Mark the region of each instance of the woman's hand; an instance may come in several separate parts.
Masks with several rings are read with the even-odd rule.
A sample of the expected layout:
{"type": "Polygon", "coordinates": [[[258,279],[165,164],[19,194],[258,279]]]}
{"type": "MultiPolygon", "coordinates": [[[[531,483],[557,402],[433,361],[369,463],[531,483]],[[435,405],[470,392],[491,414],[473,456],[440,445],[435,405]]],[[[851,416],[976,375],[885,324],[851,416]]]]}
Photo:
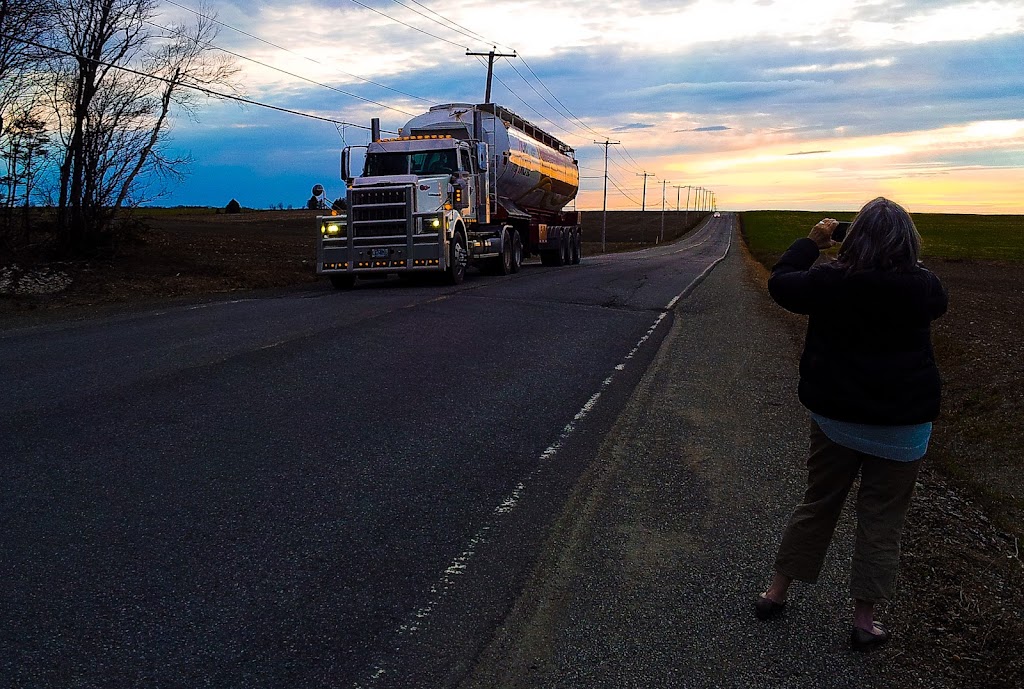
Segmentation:
{"type": "Polygon", "coordinates": [[[825,218],[818,222],[811,230],[808,237],[813,240],[819,249],[822,250],[829,248],[835,244],[831,238],[832,234],[838,225],[838,221],[832,218],[825,218]]]}

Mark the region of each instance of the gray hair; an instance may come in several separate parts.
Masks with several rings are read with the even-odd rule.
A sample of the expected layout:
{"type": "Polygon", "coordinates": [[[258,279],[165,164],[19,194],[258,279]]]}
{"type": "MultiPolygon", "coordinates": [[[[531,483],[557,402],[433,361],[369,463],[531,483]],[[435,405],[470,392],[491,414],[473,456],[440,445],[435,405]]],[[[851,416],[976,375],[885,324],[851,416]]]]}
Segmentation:
{"type": "Polygon", "coordinates": [[[921,238],[908,212],[898,204],[883,197],[879,197],[865,204],[853,221],[839,251],[837,261],[849,274],[870,270],[893,271],[908,271],[917,266],[921,247],[921,238]]]}

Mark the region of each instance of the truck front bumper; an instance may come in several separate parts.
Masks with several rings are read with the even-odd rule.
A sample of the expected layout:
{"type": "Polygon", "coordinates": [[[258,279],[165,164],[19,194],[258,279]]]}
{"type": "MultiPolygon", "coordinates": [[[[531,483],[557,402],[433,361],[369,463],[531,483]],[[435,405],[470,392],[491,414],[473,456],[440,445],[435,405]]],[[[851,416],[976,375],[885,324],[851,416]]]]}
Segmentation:
{"type": "Polygon", "coordinates": [[[437,233],[401,238],[368,238],[352,239],[346,238],[322,239],[318,245],[317,260],[317,273],[326,275],[342,273],[362,274],[431,271],[443,270],[447,268],[445,245],[442,234],[437,233]]]}

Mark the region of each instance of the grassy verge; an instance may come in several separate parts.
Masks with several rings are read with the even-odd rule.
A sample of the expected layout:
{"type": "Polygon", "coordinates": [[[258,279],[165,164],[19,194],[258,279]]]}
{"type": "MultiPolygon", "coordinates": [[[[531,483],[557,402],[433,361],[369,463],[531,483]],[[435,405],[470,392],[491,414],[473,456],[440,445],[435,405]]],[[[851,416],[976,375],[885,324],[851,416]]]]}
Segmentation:
{"type": "MultiPolygon", "coordinates": [[[[1024,216],[929,214],[913,214],[914,221],[922,237],[924,257],[953,260],[1024,262],[1024,216]]],[[[749,250],[758,261],[770,267],[795,239],[806,236],[812,226],[823,217],[832,217],[844,221],[853,220],[854,213],[837,212],[833,213],[790,211],[753,211],[740,214],[749,250]]]]}

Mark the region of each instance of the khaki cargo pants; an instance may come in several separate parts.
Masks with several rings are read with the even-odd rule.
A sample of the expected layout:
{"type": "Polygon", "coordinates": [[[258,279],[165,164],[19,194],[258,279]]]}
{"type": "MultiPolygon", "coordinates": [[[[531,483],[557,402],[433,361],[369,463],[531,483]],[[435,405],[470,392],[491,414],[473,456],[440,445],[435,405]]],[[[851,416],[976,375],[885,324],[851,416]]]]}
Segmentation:
{"type": "Polygon", "coordinates": [[[813,583],[817,580],[847,495],[860,473],[860,485],[856,498],[857,529],[851,569],[850,590],[853,598],[870,602],[890,601],[894,594],[899,561],[901,536],[921,460],[907,462],[884,459],[838,445],[828,438],[816,423],[812,423],[808,467],[808,484],[802,503],[795,508],[783,536],[775,564],[776,571],[797,580],[813,583]]]}

